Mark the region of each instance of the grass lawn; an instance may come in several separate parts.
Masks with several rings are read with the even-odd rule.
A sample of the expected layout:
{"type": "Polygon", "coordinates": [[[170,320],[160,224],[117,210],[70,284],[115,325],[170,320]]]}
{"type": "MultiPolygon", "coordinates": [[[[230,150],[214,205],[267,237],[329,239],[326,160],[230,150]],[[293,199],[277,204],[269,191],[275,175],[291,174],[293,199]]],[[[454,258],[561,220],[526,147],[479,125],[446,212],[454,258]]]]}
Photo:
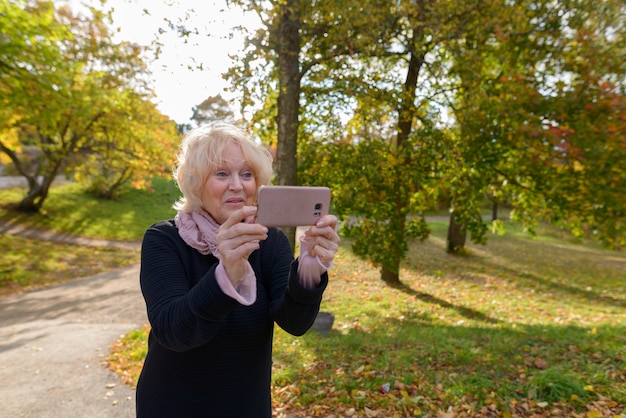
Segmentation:
{"type": "MultiPolygon", "coordinates": [[[[380,281],[378,270],[352,254],[348,240],[343,240],[321,308],[336,315],[332,332],[323,336],[312,331],[297,339],[276,328],[274,353],[273,398],[276,413],[296,416],[433,417],[479,416],[517,416],[626,417],[626,253],[606,251],[593,244],[577,242],[549,227],[539,229],[537,238],[531,238],[514,225],[507,224],[505,236],[491,236],[487,246],[468,245],[469,255],[455,256],[445,253],[446,222],[432,222],[433,234],[426,242],[413,242],[401,272],[402,287],[391,288],[380,281]]],[[[170,208],[178,193],[168,184],[157,185],[155,193],[135,192],[119,202],[99,202],[71,186],[55,189],[44,216],[19,217],[0,208],[0,219],[102,238],[138,240],[148,224],[174,214],[170,208]]],[[[113,345],[108,364],[131,386],[135,383],[143,360],[148,327],[131,332],[113,345]]],[[[20,257],[18,263],[56,249],[36,243],[38,250],[14,237],[1,236],[3,257],[20,257]]],[[[97,262],[106,268],[116,262],[109,254],[98,254],[97,262]]],[[[61,271],[61,265],[78,263],[61,259],[50,266],[51,271],[61,271]]],[[[66,278],[88,274],[86,269],[58,274],[66,278]]],[[[9,192],[0,190],[0,202],[5,202],[9,192]]]]}
{"type": "Polygon", "coordinates": [[[40,241],[2,234],[0,238],[0,255],[0,296],[4,296],[30,290],[39,287],[45,286],[120,268],[139,263],[140,253],[138,248],[134,250],[105,247],[88,247],[40,241]]]}
{"type": "MultiPolygon", "coordinates": [[[[526,416],[617,417],[626,415],[626,255],[561,239],[557,231],[547,228],[535,240],[510,224],[504,236],[493,236],[487,246],[469,245],[470,255],[456,257],[445,252],[446,223],[434,223],[434,235],[424,243],[413,243],[401,273],[403,287],[392,288],[379,281],[378,270],[351,254],[348,241],[342,244],[321,309],[335,314],[333,331],[326,336],[311,332],[296,339],[276,327],[274,354],[273,393],[275,412],[298,416],[373,416],[384,417],[431,416],[444,417],[469,416],[526,416]]],[[[143,359],[148,328],[136,331],[117,342],[109,359],[111,368],[121,374],[127,383],[134,386],[143,359]]]]}
{"type": "Polygon", "coordinates": [[[326,416],[332,413],[363,416],[489,416],[574,416],[588,410],[602,411],[602,416],[621,416],[626,401],[626,255],[549,238],[531,239],[510,225],[505,236],[493,236],[487,246],[469,246],[471,255],[459,257],[445,253],[445,226],[437,223],[433,236],[424,243],[414,243],[401,272],[403,288],[389,288],[378,279],[378,271],[357,258],[345,246],[337,259],[322,310],[334,313],[337,320],[330,335],[307,334],[302,338],[295,338],[277,329],[276,336],[274,378],[274,397],[279,408],[285,405],[302,407],[310,416],[326,416]]]}
{"type": "MultiPolygon", "coordinates": [[[[36,228],[94,238],[136,242],[140,241],[146,228],[154,222],[174,216],[175,212],[171,207],[179,195],[174,182],[156,179],[150,191],[129,190],[120,201],[108,201],[96,198],[86,193],[76,183],[51,188],[43,210],[37,214],[26,214],[13,211],[9,208],[18,202],[26,192],[24,188],[0,189],[0,221],[25,225],[36,228]]],[[[7,235],[0,235],[0,296],[6,295],[128,266],[139,262],[140,251],[116,248],[83,247],[75,245],[45,242],[7,235]]]]}
{"type": "Polygon", "coordinates": [[[110,201],[96,198],[84,192],[78,184],[71,184],[52,188],[40,214],[24,214],[9,210],[10,205],[19,202],[25,193],[25,189],[19,188],[0,190],[0,221],[13,222],[29,226],[94,238],[124,241],[140,241],[144,232],[152,223],[174,216],[175,212],[172,206],[180,194],[173,182],[155,178],[152,190],[142,191],[131,189],[118,201],[110,201]]]}

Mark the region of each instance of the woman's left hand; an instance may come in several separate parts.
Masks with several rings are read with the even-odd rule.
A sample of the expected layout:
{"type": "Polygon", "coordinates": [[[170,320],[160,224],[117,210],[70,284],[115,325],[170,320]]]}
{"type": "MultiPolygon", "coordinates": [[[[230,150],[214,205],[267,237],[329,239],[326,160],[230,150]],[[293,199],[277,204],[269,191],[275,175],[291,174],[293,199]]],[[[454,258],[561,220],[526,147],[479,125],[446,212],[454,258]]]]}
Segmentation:
{"type": "Polygon", "coordinates": [[[308,252],[313,257],[318,256],[324,265],[330,266],[333,261],[338,248],[340,238],[336,231],[338,219],[334,216],[329,214],[320,218],[316,224],[305,231],[304,238],[308,243],[308,252]]]}

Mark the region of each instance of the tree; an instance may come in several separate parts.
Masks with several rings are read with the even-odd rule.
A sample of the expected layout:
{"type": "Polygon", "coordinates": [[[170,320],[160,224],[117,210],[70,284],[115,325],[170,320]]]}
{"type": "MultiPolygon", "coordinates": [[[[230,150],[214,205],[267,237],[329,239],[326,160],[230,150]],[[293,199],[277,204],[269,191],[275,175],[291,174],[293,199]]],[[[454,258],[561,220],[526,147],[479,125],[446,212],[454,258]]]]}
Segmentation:
{"type": "MultiPolygon", "coordinates": [[[[256,39],[252,41],[258,46],[250,55],[242,60],[242,67],[230,70],[229,74],[237,86],[242,86],[245,93],[249,92],[246,82],[257,75],[249,70],[250,62],[260,55],[274,66],[278,81],[277,85],[276,130],[277,134],[275,170],[277,185],[297,185],[296,151],[298,136],[300,101],[300,81],[302,76],[300,64],[300,52],[301,44],[300,33],[303,20],[303,8],[306,2],[301,0],[270,1],[267,11],[261,3],[256,1],[248,2],[234,1],[238,5],[246,7],[248,11],[255,11],[265,24],[265,28],[258,30],[256,39]]],[[[291,244],[295,249],[295,228],[285,227],[285,231],[291,244]]],[[[241,103],[244,108],[252,100],[248,98],[241,103]]]]}
{"type": "Polygon", "coordinates": [[[160,113],[155,104],[139,96],[131,90],[121,91],[119,100],[126,102],[118,105],[99,120],[89,141],[77,156],[79,160],[75,170],[75,178],[86,184],[87,190],[102,198],[115,199],[121,197],[123,186],[128,185],[138,189],[148,188],[154,176],[170,177],[179,140],[179,135],[176,129],[176,123],[160,113]]]}
{"type": "MultiPolygon", "coordinates": [[[[348,196],[339,192],[335,200],[351,199],[345,206],[344,217],[355,211],[359,217],[347,223],[349,233],[355,238],[354,251],[381,266],[381,279],[392,284],[399,284],[400,261],[405,257],[409,239],[417,237],[426,238],[429,232],[424,216],[425,212],[433,207],[441,188],[442,162],[444,153],[455,154],[447,147],[453,144],[440,112],[455,87],[449,76],[449,57],[448,46],[477,26],[475,21],[484,11],[480,4],[459,5],[455,2],[443,1],[432,4],[416,4],[401,1],[396,8],[378,8],[370,26],[386,28],[368,40],[372,46],[350,58],[356,63],[343,68],[340,77],[349,81],[334,83],[335,89],[350,95],[357,104],[352,121],[360,126],[380,123],[385,125],[385,136],[371,137],[363,130],[353,142],[358,149],[362,144],[380,141],[379,152],[375,154],[379,162],[361,166],[359,172],[366,178],[365,170],[374,170],[374,174],[386,178],[381,182],[372,183],[354,180],[361,192],[348,196]],[[385,115],[377,110],[386,108],[386,117],[377,120],[376,115],[385,115]],[[379,18],[392,24],[377,25],[379,18]],[[372,190],[363,194],[363,189],[372,190]]],[[[335,160],[318,155],[316,159],[335,163],[333,173],[345,171],[351,159],[335,160]]]]}
{"type": "Polygon", "coordinates": [[[208,97],[200,104],[193,107],[193,113],[191,120],[195,121],[196,125],[199,126],[210,123],[214,121],[223,121],[234,122],[234,113],[231,107],[231,103],[218,94],[218,95],[208,97]]]}
{"type": "Polygon", "coordinates": [[[72,38],[70,30],[55,20],[53,4],[49,2],[41,2],[29,7],[26,1],[13,2],[4,0],[0,4],[0,84],[0,149],[14,164],[17,171],[27,179],[32,198],[39,193],[46,194],[46,184],[40,184],[37,176],[29,173],[29,162],[21,160],[19,154],[22,150],[22,146],[30,143],[20,144],[18,126],[26,113],[38,108],[50,106],[48,100],[53,93],[55,86],[62,84],[63,80],[61,75],[68,66],[57,44],[60,40],[72,38]]]}
{"type": "Polygon", "coordinates": [[[14,63],[0,80],[0,91],[8,92],[7,99],[2,101],[3,129],[18,134],[11,136],[3,136],[0,142],[1,150],[9,156],[19,173],[28,179],[29,191],[17,207],[23,211],[37,211],[42,207],[53,179],[64,170],[71,171],[72,157],[85,150],[101,119],[116,108],[120,89],[129,88],[147,98],[152,93],[145,83],[146,65],[142,58],[143,48],[125,42],[113,43],[107,23],[111,20],[109,15],[94,8],[90,9],[91,17],[73,13],[67,5],[55,10],[52,2],[38,1],[31,7],[26,1],[18,1],[15,7],[11,6],[1,20],[11,48],[3,48],[2,62],[14,63]],[[19,156],[22,145],[33,145],[41,151],[41,158],[33,168],[29,168],[19,156]],[[33,55],[31,50],[41,50],[42,54],[33,55]]]}
{"type": "MultiPolygon", "coordinates": [[[[455,212],[460,222],[474,222],[465,225],[481,242],[486,226],[470,213],[477,214],[486,191],[500,201],[506,201],[514,208],[512,216],[531,230],[541,218],[568,224],[569,229],[579,234],[583,227],[599,230],[605,229],[605,225],[618,224],[624,213],[618,210],[620,198],[616,195],[583,192],[590,186],[596,190],[607,190],[604,178],[591,176],[582,182],[581,160],[590,165],[600,164],[614,172],[607,153],[597,152],[583,156],[580,150],[587,148],[591,138],[597,141],[596,151],[612,149],[609,135],[590,135],[588,128],[602,118],[590,123],[586,112],[596,107],[591,103],[607,103],[600,87],[604,80],[623,80],[617,83],[609,83],[609,98],[623,94],[625,69],[619,51],[624,51],[623,37],[614,34],[624,33],[623,6],[618,2],[605,2],[601,8],[582,3],[574,5],[566,2],[532,2],[532,7],[521,3],[502,5],[503,15],[482,27],[492,27],[484,36],[453,50],[456,64],[453,71],[462,81],[455,112],[462,139],[458,145],[465,169],[449,171],[449,184],[465,183],[467,187],[457,187],[455,212]],[[599,223],[590,207],[606,207],[606,202],[618,203],[599,223]],[[469,71],[463,63],[476,59],[482,64],[469,71]]],[[[618,106],[611,109],[609,119],[619,120],[618,106]]],[[[611,176],[619,184],[621,176],[611,176]]],[[[620,240],[613,233],[612,242],[620,240]]]]}
{"type": "MultiPolygon", "coordinates": [[[[290,3],[281,3],[281,23],[289,23],[287,35],[269,24],[269,51],[277,51],[278,70],[288,68],[290,73],[278,75],[278,164],[294,164],[296,160],[281,152],[281,132],[294,131],[280,120],[297,120],[299,114],[288,114],[299,107],[298,101],[303,103],[308,123],[318,114],[319,125],[315,127],[309,125],[299,130],[311,139],[311,131],[318,138],[327,138],[332,130],[327,124],[335,112],[325,110],[343,100],[355,100],[364,112],[370,112],[374,101],[368,94],[387,102],[387,108],[397,114],[395,136],[380,139],[386,143],[389,155],[384,158],[388,178],[385,192],[392,203],[381,208],[368,210],[366,216],[359,218],[362,235],[362,256],[372,255],[377,262],[381,260],[381,274],[388,282],[397,282],[400,261],[406,250],[406,218],[413,195],[420,186],[420,180],[406,182],[403,172],[413,159],[412,153],[418,146],[412,133],[416,117],[415,105],[419,75],[426,56],[433,44],[427,38],[432,35],[418,22],[430,9],[423,7],[396,7],[385,2],[344,2],[307,3],[306,13],[302,13],[290,3]],[[398,74],[405,59],[410,63],[404,83],[398,83],[398,74]],[[293,83],[294,90],[304,91],[304,96],[286,95],[289,80],[293,83]],[[284,49],[272,48],[272,34],[281,33],[282,39],[273,43],[284,49]],[[298,27],[300,31],[300,50],[294,48],[298,27]],[[296,12],[300,13],[302,21],[290,22],[296,12]],[[297,80],[294,69],[299,56],[300,69],[297,80]],[[292,105],[281,109],[281,102],[287,98],[292,105]],[[373,235],[387,237],[383,240],[373,239],[373,235]],[[376,92],[371,86],[379,87],[383,93],[376,92]]],[[[243,81],[249,81],[253,74],[247,70],[253,56],[258,59],[258,48],[245,59],[239,73],[249,76],[243,81]]],[[[409,230],[411,235],[418,231],[424,238],[428,231],[416,220],[409,230]]],[[[261,45],[266,32],[259,32],[251,45],[261,45]]],[[[432,120],[425,120],[423,132],[431,132],[432,120]]],[[[269,71],[259,77],[272,78],[273,72],[269,71]]],[[[335,201],[340,207],[342,198],[339,194],[335,201]]],[[[337,173],[336,167],[327,166],[330,172],[337,173]]],[[[363,144],[373,144],[364,137],[363,144]]],[[[380,191],[372,190],[373,196],[380,191]]],[[[297,143],[289,140],[290,146],[297,143]]],[[[359,196],[370,196],[368,192],[359,196]]]]}
{"type": "MultiPolygon", "coordinates": [[[[597,8],[585,3],[555,2],[461,2],[441,0],[433,3],[395,2],[309,2],[300,22],[300,100],[298,156],[299,183],[325,183],[334,187],[333,203],[354,240],[354,251],[381,267],[381,277],[392,283],[399,282],[399,267],[410,239],[429,235],[423,214],[446,196],[451,210],[449,250],[462,251],[466,232],[477,242],[485,243],[488,226],[481,215],[485,195],[514,206],[513,217],[529,227],[546,216],[588,216],[564,204],[568,182],[560,179],[566,172],[551,130],[570,127],[559,122],[570,90],[580,92],[568,77],[579,75],[572,43],[595,23],[610,22],[595,34],[605,56],[623,57],[623,15],[620,3],[610,1],[597,8]]],[[[239,71],[253,92],[278,92],[265,95],[261,115],[274,115],[271,101],[283,91],[276,86],[278,76],[272,64],[277,59],[266,31],[259,31],[251,41],[252,46],[239,71]]],[[[611,91],[615,98],[623,88],[623,69],[614,62],[612,71],[601,71],[613,81],[611,91]]],[[[620,106],[615,106],[611,118],[618,117],[620,106]]],[[[621,181],[612,169],[612,178],[621,181]]]]}

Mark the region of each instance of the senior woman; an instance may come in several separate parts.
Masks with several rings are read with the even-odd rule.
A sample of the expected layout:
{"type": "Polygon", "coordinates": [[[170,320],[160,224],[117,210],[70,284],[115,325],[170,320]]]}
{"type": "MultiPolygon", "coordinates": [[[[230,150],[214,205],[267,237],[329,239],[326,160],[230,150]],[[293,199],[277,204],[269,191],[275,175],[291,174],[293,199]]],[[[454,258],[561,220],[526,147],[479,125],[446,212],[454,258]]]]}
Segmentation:
{"type": "Polygon", "coordinates": [[[142,245],[140,282],[151,327],[148,343],[148,353],[137,385],[136,400],[137,417],[272,417],[270,393],[273,327],[275,323],[292,335],[302,335],[310,328],[318,312],[323,292],[328,282],[327,270],[332,264],[339,242],[336,230],[337,218],[327,214],[306,231],[301,241],[299,258],[295,260],[288,239],[280,229],[267,227],[254,222],[256,195],[259,186],[268,184],[272,171],[272,159],[267,150],[253,142],[243,131],[231,125],[221,123],[193,129],[183,138],[174,175],[183,196],[175,205],[178,212],[175,218],[154,224],[146,231],[142,245]]]}

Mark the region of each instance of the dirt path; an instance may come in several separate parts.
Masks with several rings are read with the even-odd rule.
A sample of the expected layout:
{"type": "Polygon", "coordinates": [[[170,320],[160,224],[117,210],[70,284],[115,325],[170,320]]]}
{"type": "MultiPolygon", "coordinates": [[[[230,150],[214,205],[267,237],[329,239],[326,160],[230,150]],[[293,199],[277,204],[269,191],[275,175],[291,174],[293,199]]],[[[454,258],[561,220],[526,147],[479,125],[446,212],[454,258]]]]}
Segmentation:
{"type": "Polygon", "coordinates": [[[146,322],[145,307],[138,284],[138,265],[128,268],[102,274],[15,296],[0,298],[0,417],[59,417],[134,417],[134,391],[120,382],[119,377],[102,366],[110,345],[129,330],[140,327],[146,322]]]}

